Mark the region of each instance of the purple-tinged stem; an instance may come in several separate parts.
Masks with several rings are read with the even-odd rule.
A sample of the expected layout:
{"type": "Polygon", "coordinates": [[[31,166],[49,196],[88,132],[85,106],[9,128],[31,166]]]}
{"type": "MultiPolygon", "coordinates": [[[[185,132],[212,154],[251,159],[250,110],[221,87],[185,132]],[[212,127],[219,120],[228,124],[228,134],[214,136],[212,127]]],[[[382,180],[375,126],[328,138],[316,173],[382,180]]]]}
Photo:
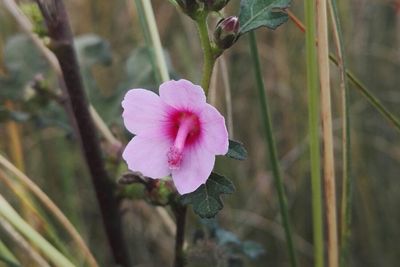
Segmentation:
{"type": "Polygon", "coordinates": [[[89,104],[86,97],[73,44],[73,37],[65,7],[62,0],[36,0],[45,20],[48,30],[48,34],[52,41],[52,48],[60,64],[66,86],[66,94],[72,109],[72,113],[76,120],[78,128],[77,132],[84,154],[85,159],[89,169],[102,217],[109,244],[116,264],[126,267],[130,266],[129,259],[122,232],[120,217],[118,211],[118,202],[114,195],[114,185],[108,177],[102,157],[102,153],[97,133],[89,111],[89,104]]]}
{"type": "Polygon", "coordinates": [[[176,237],[175,250],[175,254],[174,267],[184,267],[185,265],[185,257],[183,249],[185,232],[186,215],[187,211],[187,207],[183,206],[178,203],[177,204],[174,208],[174,212],[176,217],[176,237]]]}

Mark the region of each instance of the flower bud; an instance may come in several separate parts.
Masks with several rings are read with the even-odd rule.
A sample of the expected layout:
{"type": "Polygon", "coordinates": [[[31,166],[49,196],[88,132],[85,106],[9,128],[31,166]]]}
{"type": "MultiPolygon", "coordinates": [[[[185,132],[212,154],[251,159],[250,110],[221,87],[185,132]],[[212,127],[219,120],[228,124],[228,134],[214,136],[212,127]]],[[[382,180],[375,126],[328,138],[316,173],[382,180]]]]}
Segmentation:
{"type": "Polygon", "coordinates": [[[230,16],[230,17],[220,20],[217,25],[214,34],[214,40],[218,47],[222,49],[226,49],[232,46],[236,41],[239,35],[238,34],[240,25],[239,22],[238,18],[235,16],[230,16]]]}
{"type": "Polygon", "coordinates": [[[230,0],[200,0],[200,2],[203,2],[206,10],[211,11],[218,11],[220,10],[227,5],[230,0]]]}
{"type": "Polygon", "coordinates": [[[200,8],[200,6],[197,0],[176,0],[176,1],[184,13],[193,18],[196,13],[200,8]]]}

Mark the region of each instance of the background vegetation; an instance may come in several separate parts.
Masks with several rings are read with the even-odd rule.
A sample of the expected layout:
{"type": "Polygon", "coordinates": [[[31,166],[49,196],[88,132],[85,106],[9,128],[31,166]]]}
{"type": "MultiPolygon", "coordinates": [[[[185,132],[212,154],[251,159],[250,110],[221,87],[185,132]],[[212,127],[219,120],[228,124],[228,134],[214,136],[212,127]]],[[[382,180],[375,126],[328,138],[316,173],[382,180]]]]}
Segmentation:
{"type": "MultiPolygon", "coordinates": [[[[55,77],[29,40],[23,35],[12,16],[0,4],[0,109],[2,116],[0,123],[0,152],[27,174],[60,208],[77,228],[101,266],[109,266],[110,259],[98,209],[91,184],[79,147],[59,103],[30,89],[33,85],[54,86],[55,77]]],[[[199,229],[212,228],[211,222],[203,223],[190,210],[187,237],[191,266],[216,266],[215,262],[203,265],[205,260],[216,261],[229,257],[232,265],[237,256],[247,262],[247,266],[289,266],[283,230],[281,226],[276,191],[263,147],[264,141],[258,99],[247,36],[243,36],[223,57],[226,65],[217,62],[216,73],[210,91],[210,100],[227,118],[230,138],[243,141],[248,151],[248,160],[240,162],[219,158],[216,169],[233,179],[237,191],[224,199],[226,205],[217,217],[219,233],[226,239],[219,239],[219,246],[212,242],[195,242],[202,234],[199,229]],[[239,253],[226,253],[233,250],[229,238],[256,241],[266,252],[253,260],[239,253]],[[230,91],[231,101],[226,102],[226,87],[230,91]],[[229,86],[222,78],[228,76],[229,86]],[[236,238],[223,230],[235,233],[236,238]]],[[[399,221],[400,183],[399,174],[400,152],[399,132],[374,109],[358,91],[351,87],[350,98],[352,176],[354,180],[349,266],[396,266],[400,259],[398,248],[400,240],[399,221]]],[[[309,160],[307,140],[307,96],[305,62],[305,35],[290,21],[275,31],[261,29],[257,31],[258,43],[265,85],[270,101],[272,117],[286,189],[300,266],[312,266],[311,198],[309,160]]],[[[140,87],[156,90],[158,86],[152,69],[134,1],[128,0],[102,1],[98,0],[78,1],[66,1],[76,41],[82,72],[91,102],[118,137],[126,143],[130,137],[122,127],[120,101],[127,89],[140,87]]],[[[400,1],[352,0],[339,3],[347,65],[388,109],[400,117],[400,1]]],[[[173,236],[155,208],[142,200],[141,187],[135,187],[122,202],[123,230],[128,241],[133,266],[164,266],[173,261],[173,236]]],[[[173,78],[184,78],[200,83],[202,54],[194,24],[166,0],[154,0],[153,6],[162,42],[173,78]]],[[[75,245],[48,213],[41,211],[49,225],[31,211],[2,183],[0,192],[36,230],[48,238],[52,244],[69,255],[77,254],[75,245]]],[[[334,117],[334,134],[336,159],[338,200],[341,193],[340,171],[341,167],[341,125],[339,71],[331,64],[334,117]]],[[[34,266],[9,237],[0,226],[0,240],[18,256],[23,266],[34,266]]],[[[124,164],[114,164],[117,159],[111,157],[106,160],[115,181],[127,169],[124,164]]],[[[303,20],[303,2],[294,1],[290,10],[303,20]]],[[[232,0],[224,14],[231,15],[238,14],[239,1],[232,0]]]]}

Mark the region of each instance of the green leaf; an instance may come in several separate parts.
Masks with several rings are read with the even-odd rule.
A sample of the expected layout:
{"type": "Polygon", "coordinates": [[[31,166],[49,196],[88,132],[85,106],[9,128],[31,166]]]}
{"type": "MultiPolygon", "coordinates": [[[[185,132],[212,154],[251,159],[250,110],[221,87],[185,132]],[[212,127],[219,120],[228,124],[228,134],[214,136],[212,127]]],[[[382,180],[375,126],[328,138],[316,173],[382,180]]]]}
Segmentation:
{"type": "Polygon", "coordinates": [[[244,160],[246,159],[248,154],[242,143],[233,140],[229,140],[229,148],[227,153],[225,156],[235,159],[240,160],[244,160]]]}
{"type": "Polygon", "coordinates": [[[212,172],[206,183],[202,185],[195,191],[191,193],[187,194],[181,196],[180,201],[185,205],[192,204],[194,212],[202,218],[211,218],[215,216],[223,207],[223,203],[220,197],[221,194],[232,194],[235,190],[233,183],[229,179],[225,177],[212,172]]]}
{"type": "Polygon", "coordinates": [[[129,86],[124,89],[129,88],[141,87],[144,88],[152,88],[157,87],[154,79],[153,72],[153,68],[151,63],[149,60],[149,53],[151,53],[151,47],[140,47],[133,50],[130,54],[126,62],[126,67],[125,67],[127,78],[127,86],[129,86]],[[153,86],[151,87],[144,87],[146,86],[153,86]]]}
{"type": "Polygon", "coordinates": [[[27,84],[33,80],[36,75],[47,73],[48,69],[47,63],[43,57],[39,52],[28,36],[21,34],[13,35],[8,39],[3,51],[4,57],[4,64],[7,71],[7,76],[3,77],[0,77],[0,96],[6,99],[10,98],[16,100],[21,98],[23,93],[22,90],[27,84]]]}
{"type": "Polygon", "coordinates": [[[112,60],[111,48],[108,42],[100,37],[94,34],[86,34],[78,37],[74,39],[74,45],[76,49],[79,61],[83,67],[90,67],[95,64],[101,64],[106,66],[111,64],[112,60]]]}
{"type": "Polygon", "coordinates": [[[267,27],[273,30],[284,23],[288,20],[288,16],[284,10],[284,9],[289,7],[291,0],[241,0],[241,4],[239,16],[240,28],[240,35],[250,31],[263,26],[267,27]]]}

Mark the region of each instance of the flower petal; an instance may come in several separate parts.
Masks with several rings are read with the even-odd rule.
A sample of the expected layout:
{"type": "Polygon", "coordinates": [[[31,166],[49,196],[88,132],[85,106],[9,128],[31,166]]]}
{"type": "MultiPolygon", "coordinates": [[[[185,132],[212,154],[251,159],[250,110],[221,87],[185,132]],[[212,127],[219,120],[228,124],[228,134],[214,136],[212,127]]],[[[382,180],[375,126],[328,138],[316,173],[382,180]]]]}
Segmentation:
{"type": "Polygon", "coordinates": [[[195,146],[191,148],[186,150],[185,150],[180,168],[176,170],[172,170],[172,176],[175,186],[180,194],[185,194],[190,193],[196,190],[200,185],[205,183],[210,175],[215,163],[215,156],[207,150],[202,148],[201,146],[195,146]]]}
{"type": "Polygon", "coordinates": [[[122,106],[124,110],[122,115],[123,117],[125,127],[131,132],[136,135],[155,131],[159,131],[163,121],[165,121],[166,111],[169,107],[162,102],[157,94],[148,90],[142,89],[130,89],[126,94],[122,102],[122,106]]]}
{"type": "Polygon", "coordinates": [[[229,144],[228,135],[224,117],[220,114],[218,110],[212,106],[207,103],[200,114],[200,120],[202,132],[200,141],[201,145],[205,146],[208,150],[216,155],[224,155],[227,153],[229,144]]]}
{"type": "Polygon", "coordinates": [[[145,176],[153,178],[161,178],[167,176],[171,173],[169,169],[168,163],[167,154],[171,145],[167,140],[160,138],[148,136],[143,136],[139,135],[134,137],[127,145],[124,151],[122,156],[127,163],[130,170],[135,171],[139,171],[145,176]]]}
{"type": "Polygon", "coordinates": [[[202,107],[206,102],[206,98],[205,94],[203,90],[200,86],[192,84],[191,82],[183,79],[176,81],[174,80],[168,81],[160,85],[159,92],[161,100],[169,105],[174,107],[178,109],[183,109],[193,111],[195,111],[202,107]]]}

